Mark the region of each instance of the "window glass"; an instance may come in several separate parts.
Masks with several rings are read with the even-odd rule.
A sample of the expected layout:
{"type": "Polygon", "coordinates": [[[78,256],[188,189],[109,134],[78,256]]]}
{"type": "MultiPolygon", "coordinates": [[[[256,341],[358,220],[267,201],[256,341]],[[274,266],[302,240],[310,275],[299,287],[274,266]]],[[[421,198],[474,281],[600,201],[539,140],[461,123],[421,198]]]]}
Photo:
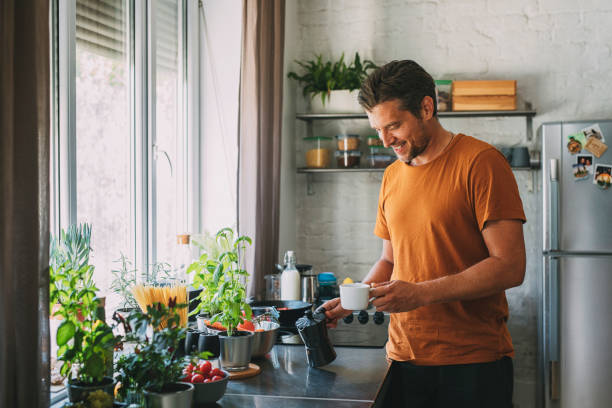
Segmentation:
{"type": "Polygon", "coordinates": [[[77,222],[87,222],[92,224],[92,264],[96,267],[94,277],[96,284],[103,294],[108,294],[112,278],[111,270],[117,266],[113,261],[119,259],[121,252],[133,259],[130,244],[130,225],[131,181],[130,160],[131,156],[129,58],[129,37],[127,2],[120,0],[76,0],[76,170],[77,192],[77,222]]]}
{"type": "Polygon", "coordinates": [[[183,207],[182,170],[185,158],[182,153],[183,140],[182,115],[183,110],[182,103],[182,52],[182,30],[178,30],[181,25],[182,3],[178,0],[155,0],[153,4],[152,25],[154,31],[155,81],[155,116],[154,157],[154,216],[156,221],[154,234],[155,240],[155,261],[161,261],[173,264],[176,251],[176,234],[185,231],[186,226],[183,221],[184,212],[183,207]]]}

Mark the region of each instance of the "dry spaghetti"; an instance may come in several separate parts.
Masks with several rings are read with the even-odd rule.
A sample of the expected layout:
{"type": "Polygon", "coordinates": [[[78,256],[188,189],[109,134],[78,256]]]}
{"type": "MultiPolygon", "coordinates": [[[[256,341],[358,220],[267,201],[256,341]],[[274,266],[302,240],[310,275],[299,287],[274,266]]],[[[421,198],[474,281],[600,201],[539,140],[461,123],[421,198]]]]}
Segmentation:
{"type": "MultiPolygon", "coordinates": [[[[143,312],[146,312],[147,306],[151,306],[157,303],[161,303],[169,307],[169,301],[171,298],[176,299],[176,304],[187,304],[187,291],[186,286],[179,285],[175,286],[151,286],[135,285],[131,290],[134,297],[143,312]]],[[[183,307],[176,310],[180,317],[180,323],[181,327],[187,327],[187,307],[183,307]]]]}

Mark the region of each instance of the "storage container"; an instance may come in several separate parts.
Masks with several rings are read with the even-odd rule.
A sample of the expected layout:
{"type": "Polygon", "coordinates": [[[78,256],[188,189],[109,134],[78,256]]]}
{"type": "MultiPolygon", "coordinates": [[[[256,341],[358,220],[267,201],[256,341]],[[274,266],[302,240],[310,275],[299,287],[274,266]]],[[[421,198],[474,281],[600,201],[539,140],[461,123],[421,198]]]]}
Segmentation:
{"type": "Polygon", "coordinates": [[[383,146],[383,141],[376,135],[371,135],[367,136],[367,143],[369,147],[372,146],[383,146]]]}
{"type": "Polygon", "coordinates": [[[391,148],[387,148],[380,146],[373,146],[369,147],[369,154],[372,155],[380,154],[385,155],[389,155],[394,156],[394,152],[391,148]]]}
{"type": "Polygon", "coordinates": [[[303,139],[308,144],[305,157],[306,159],[306,167],[311,168],[326,168],[330,166],[331,154],[330,146],[332,138],[323,136],[317,136],[313,137],[307,137],[303,139]]]}
{"type": "Polygon", "coordinates": [[[367,155],[366,159],[368,166],[372,168],[385,168],[395,160],[394,156],[382,154],[375,154],[373,155],[367,155]]]}
{"type": "Polygon", "coordinates": [[[451,107],[451,98],[452,84],[452,80],[435,80],[436,89],[437,105],[438,106],[437,110],[440,112],[450,111],[451,107]]]}
{"type": "Polygon", "coordinates": [[[360,143],[359,135],[355,134],[336,134],[337,148],[338,150],[347,151],[358,150],[360,143]]]}
{"type": "Polygon", "coordinates": [[[322,272],[318,275],[319,295],[319,301],[326,301],[338,297],[339,293],[338,289],[337,280],[333,272],[322,272]]]}
{"type": "Polygon", "coordinates": [[[337,163],[338,168],[357,168],[360,166],[361,152],[356,150],[346,151],[341,151],[339,150],[335,152],[335,156],[337,163]]]}

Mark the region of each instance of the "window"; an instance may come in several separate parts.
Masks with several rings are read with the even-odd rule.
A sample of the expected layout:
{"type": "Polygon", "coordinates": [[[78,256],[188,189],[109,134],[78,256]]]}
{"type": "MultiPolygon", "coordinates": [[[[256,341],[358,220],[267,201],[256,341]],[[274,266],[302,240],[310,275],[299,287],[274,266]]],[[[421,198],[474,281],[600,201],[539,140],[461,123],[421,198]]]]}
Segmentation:
{"type": "Polygon", "coordinates": [[[186,65],[187,46],[186,0],[159,0],[149,1],[121,0],[55,0],[52,8],[54,95],[55,129],[52,141],[52,162],[51,183],[53,202],[51,231],[55,233],[73,223],[87,222],[92,224],[92,262],[96,268],[94,279],[101,292],[107,297],[107,312],[118,306],[118,301],[109,291],[113,276],[111,270],[119,266],[114,262],[123,254],[135,263],[136,268],[141,271],[158,261],[173,262],[177,234],[189,230],[188,210],[190,197],[197,195],[188,193],[186,174],[191,163],[187,154],[186,65]]]}

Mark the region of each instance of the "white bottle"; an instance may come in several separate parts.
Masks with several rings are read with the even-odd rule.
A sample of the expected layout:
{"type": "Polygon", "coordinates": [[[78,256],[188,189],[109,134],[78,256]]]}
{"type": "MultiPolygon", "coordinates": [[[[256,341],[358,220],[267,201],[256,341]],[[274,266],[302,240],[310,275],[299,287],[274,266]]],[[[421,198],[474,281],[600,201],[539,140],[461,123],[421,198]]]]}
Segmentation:
{"type": "Polygon", "coordinates": [[[296,259],[294,251],[287,251],[284,258],[285,268],[281,275],[281,300],[300,300],[300,275],[296,267],[296,259]]]}

